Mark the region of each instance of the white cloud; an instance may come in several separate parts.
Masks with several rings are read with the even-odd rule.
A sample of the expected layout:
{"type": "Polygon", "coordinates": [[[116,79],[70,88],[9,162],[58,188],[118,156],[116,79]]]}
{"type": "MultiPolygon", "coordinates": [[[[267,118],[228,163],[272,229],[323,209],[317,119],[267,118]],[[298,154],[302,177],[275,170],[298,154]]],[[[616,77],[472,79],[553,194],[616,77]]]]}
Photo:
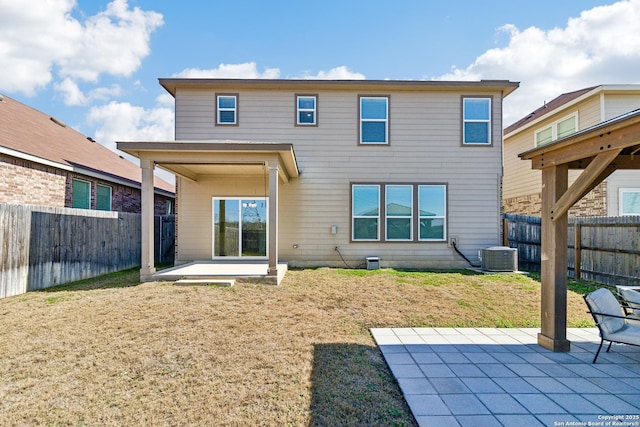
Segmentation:
{"type": "Polygon", "coordinates": [[[57,92],[61,93],[63,97],[63,101],[65,105],[72,106],[82,105],[86,103],[87,99],[76,83],[70,79],[66,78],[61,82],[54,84],[54,88],[57,92]]]}
{"type": "Polygon", "coordinates": [[[79,94],[70,83],[78,79],[95,82],[102,73],[118,76],[130,76],[140,65],[140,60],[149,54],[149,36],[163,23],[162,14],[143,11],[137,7],[130,9],[126,0],[113,0],[105,10],[80,22],[71,15],[76,6],[76,0],[20,0],[0,0],[0,56],[3,61],[0,71],[0,89],[32,95],[40,88],[47,86],[54,80],[53,70],[57,70],[62,80],[57,86],[69,102],[79,102],[79,94]]]}
{"type": "Polygon", "coordinates": [[[582,12],[579,17],[569,19],[565,27],[546,30],[534,27],[521,30],[512,25],[504,25],[499,31],[508,34],[508,46],[486,51],[465,69],[455,68],[450,72],[436,79],[449,80],[507,79],[521,82],[520,88],[505,99],[504,119],[505,125],[512,123],[548,101],[563,93],[599,84],[628,83],[640,83],[640,38],[638,27],[640,20],[640,0],[625,0],[606,6],[601,6],[582,12]]]}
{"type": "Polygon", "coordinates": [[[338,80],[361,80],[366,79],[364,75],[360,73],[351,71],[345,66],[340,66],[329,70],[330,71],[319,71],[316,75],[312,75],[308,73],[305,73],[304,78],[307,79],[315,79],[338,80]]]}
{"type": "Polygon", "coordinates": [[[187,68],[177,73],[172,77],[185,78],[233,78],[256,79],[260,78],[269,79],[278,79],[281,71],[277,68],[266,68],[262,73],[258,71],[257,66],[255,62],[249,62],[238,64],[221,64],[216,68],[208,69],[187,68]]]}

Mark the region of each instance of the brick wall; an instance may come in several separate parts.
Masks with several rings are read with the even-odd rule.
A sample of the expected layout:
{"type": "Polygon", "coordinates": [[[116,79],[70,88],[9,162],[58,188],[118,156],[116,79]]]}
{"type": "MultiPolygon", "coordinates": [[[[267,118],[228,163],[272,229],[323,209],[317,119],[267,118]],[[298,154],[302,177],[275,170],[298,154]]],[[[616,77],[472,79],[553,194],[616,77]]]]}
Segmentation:
{"type": "MultiPolygon", "coordinates": [[[[606,183],[602,182],[569,210],[569,216],[607,216],[606,201],[606,183]]],[[[541,193],[528,195],[503,200],[503,212],[510,213],[534,216],[541,216],[541,193]]]]}
{"type": "MultiPolygon", "coordinates": [[[[111,210],[120,212],[139,213],[141,208],[140,193],[138,189],[83,175],[0,154],[0,203],[23,204],[58,207],[72,207],[73,183],[74,178],[83,180],[91,183],[91,209],[96,209],[96,203],[97,185],[104,185],[112,188],[111,210]]],[[[155,194],[154,215],[167,215],[167,201],[171,200],[174,207],[173,199],[155,194]]]]}

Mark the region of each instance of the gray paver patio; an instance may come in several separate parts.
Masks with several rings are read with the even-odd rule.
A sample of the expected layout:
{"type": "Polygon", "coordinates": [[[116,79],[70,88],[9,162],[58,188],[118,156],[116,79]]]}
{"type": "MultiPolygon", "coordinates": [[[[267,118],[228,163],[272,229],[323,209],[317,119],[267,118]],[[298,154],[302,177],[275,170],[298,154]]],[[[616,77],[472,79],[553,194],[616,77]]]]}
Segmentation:
{"type": "Polygon", "coordinates": [[[538,328],[373,328],[371,332],[395,377],[419,426],[538,426],[603,425],[617,417],[621,425],[640,426],[640,381],[640,347],[614,344],[608,354],[604,348],[595,365],[591,363],[600,341],[597,328],[569,328],[566,336],[571,342],[571,351],[567,353],[554,353],[539,346],[537,340],[538,328]]]}

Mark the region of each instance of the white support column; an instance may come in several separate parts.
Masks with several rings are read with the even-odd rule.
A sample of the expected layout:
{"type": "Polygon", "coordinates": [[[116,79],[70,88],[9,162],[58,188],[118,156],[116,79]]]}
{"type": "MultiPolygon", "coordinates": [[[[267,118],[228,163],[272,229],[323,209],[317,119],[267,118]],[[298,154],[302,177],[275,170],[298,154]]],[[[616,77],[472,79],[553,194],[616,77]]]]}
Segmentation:
{"type": "Polygon", "coordinates": [[[152,276],[156,271],[154,263],[154,177],[153,179],[154,163],[150,160],[140,160],[142,172],[141,207],[141,227],[142,231],[141,248],[141,262],[140,279],[142,282],[152,280],[152,276]]]}
{"type": "Polygon", "coordinates": [[[268,244],[268,275],[277,277],[278,251],[278,207],[279,163],[273,160],[267,162],[267,165],[269,173],[269,201],[268,244]]]}

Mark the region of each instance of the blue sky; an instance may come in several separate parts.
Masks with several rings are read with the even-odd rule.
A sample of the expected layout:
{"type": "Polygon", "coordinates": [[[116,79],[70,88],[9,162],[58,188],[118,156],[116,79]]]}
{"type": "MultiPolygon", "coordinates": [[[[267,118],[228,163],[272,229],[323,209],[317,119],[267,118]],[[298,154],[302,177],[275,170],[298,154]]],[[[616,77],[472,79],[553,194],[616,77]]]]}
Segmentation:
{"type": "Polygon", "coordinates": [[[446,0],[349,1],[325,0],[316,2],[245,0],[222,1],[130,0],[0,0],[0,92],[56,117],[112,149],[116,140],[173,140],[173,101],[156,82],[158,77],[338,78],[457,80],[502,79],[521,82],[521,87],[505,101],[505,126],[558,95],[595,84],[640,83],[640,0],[537,0],[533,3],[510,0],[446,0]]]}

